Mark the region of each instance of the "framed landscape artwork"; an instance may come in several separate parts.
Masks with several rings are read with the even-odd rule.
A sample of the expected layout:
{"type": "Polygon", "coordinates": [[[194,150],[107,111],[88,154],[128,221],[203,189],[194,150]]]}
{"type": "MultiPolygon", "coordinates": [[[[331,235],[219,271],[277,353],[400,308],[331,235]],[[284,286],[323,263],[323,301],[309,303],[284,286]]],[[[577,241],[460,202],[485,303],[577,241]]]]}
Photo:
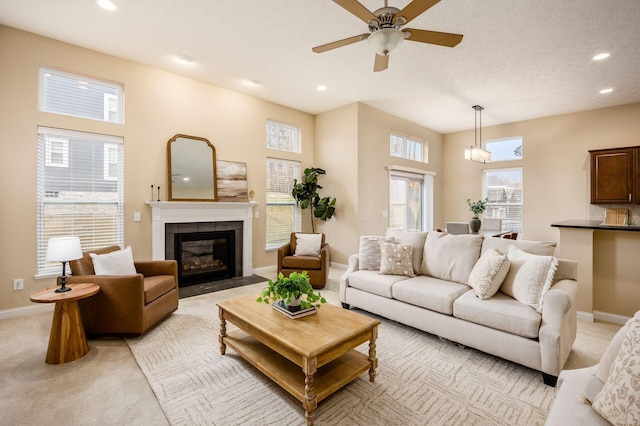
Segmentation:
{"type": "Polygon", "coordinates": [[[246,163],[217,160],[216,163],[217,187],[217,202],[245,202],[249,201],[248,196],[247,169],[246,163]]]}

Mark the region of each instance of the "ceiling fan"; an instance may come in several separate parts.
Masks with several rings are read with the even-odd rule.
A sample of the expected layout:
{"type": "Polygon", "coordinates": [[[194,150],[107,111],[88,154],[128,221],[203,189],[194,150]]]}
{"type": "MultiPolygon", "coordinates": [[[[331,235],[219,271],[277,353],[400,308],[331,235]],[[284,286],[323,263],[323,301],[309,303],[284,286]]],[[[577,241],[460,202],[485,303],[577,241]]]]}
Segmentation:
{"type": "Polygon", "coordinates": [[[394,7],[389,7],[386,0],[384,2],[384,7],[371,12],[356,0],[332,0],[336,3],[366,23],[369,27],[369,32],[312,48],[313,52],[320,53],[364,40],[368,40],[370,46],[376,53],[374,65],[374,72],[382,71],[388,68],[389,54],[399,46],[404,39],[419,42],[449,47],[453,47],[461,42],[463,35],[433,31],[414,29],[409,28],[403,29],[402,27],[415,18],[439,2],[441,0],[413,0],[401,10],[394,7]]]}

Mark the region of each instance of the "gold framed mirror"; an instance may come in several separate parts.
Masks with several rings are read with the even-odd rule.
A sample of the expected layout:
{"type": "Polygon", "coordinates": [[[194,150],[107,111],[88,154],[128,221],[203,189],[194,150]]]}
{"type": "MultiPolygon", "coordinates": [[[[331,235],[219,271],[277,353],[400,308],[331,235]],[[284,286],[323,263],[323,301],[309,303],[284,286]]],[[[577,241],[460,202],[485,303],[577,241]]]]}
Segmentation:
{"type": "Polygon", "coordinates": [[[177,134],[167,143],[168,173],[168,201],[217,201],[216,175],[216,155],[214,146],[205,138],[181,134],[177,134]]]}

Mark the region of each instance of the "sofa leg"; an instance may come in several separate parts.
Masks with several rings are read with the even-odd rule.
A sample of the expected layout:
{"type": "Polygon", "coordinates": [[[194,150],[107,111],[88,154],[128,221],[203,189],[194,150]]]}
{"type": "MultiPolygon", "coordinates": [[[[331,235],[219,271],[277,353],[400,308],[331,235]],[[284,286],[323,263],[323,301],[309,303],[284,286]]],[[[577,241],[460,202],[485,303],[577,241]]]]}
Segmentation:
{"type": "Polygon", "coordinates": [[[542,374],[544,383],[549,386],[554,387],[556,386],[558,378],[557,376],[554,376],[543,372],[542,374]]]}
{"type": "Polygon", "coordinates": [[[350,309],[350,305],[346,303],[342,302],[341,303],[341,304],[343,308],[348,310],[350,309]]]}

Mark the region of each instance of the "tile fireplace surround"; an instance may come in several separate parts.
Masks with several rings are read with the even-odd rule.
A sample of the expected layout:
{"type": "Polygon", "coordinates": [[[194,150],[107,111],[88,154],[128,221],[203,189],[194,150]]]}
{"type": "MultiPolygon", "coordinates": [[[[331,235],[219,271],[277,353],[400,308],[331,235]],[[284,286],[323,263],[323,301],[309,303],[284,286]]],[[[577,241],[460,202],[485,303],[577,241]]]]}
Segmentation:
{"type": "Polygon", "coordinates": [[[216,202],[148,201],[144,203],[151,207],[152,211],[152,260],[165,260],[165,224],[170,223],[218,222],[233,221],[243,221],[243,257],[242,266],[243,276],[249,276],[253,275],[252,256],[252,232],[253,208],[258,204],[254,202],[216,202]]]}

